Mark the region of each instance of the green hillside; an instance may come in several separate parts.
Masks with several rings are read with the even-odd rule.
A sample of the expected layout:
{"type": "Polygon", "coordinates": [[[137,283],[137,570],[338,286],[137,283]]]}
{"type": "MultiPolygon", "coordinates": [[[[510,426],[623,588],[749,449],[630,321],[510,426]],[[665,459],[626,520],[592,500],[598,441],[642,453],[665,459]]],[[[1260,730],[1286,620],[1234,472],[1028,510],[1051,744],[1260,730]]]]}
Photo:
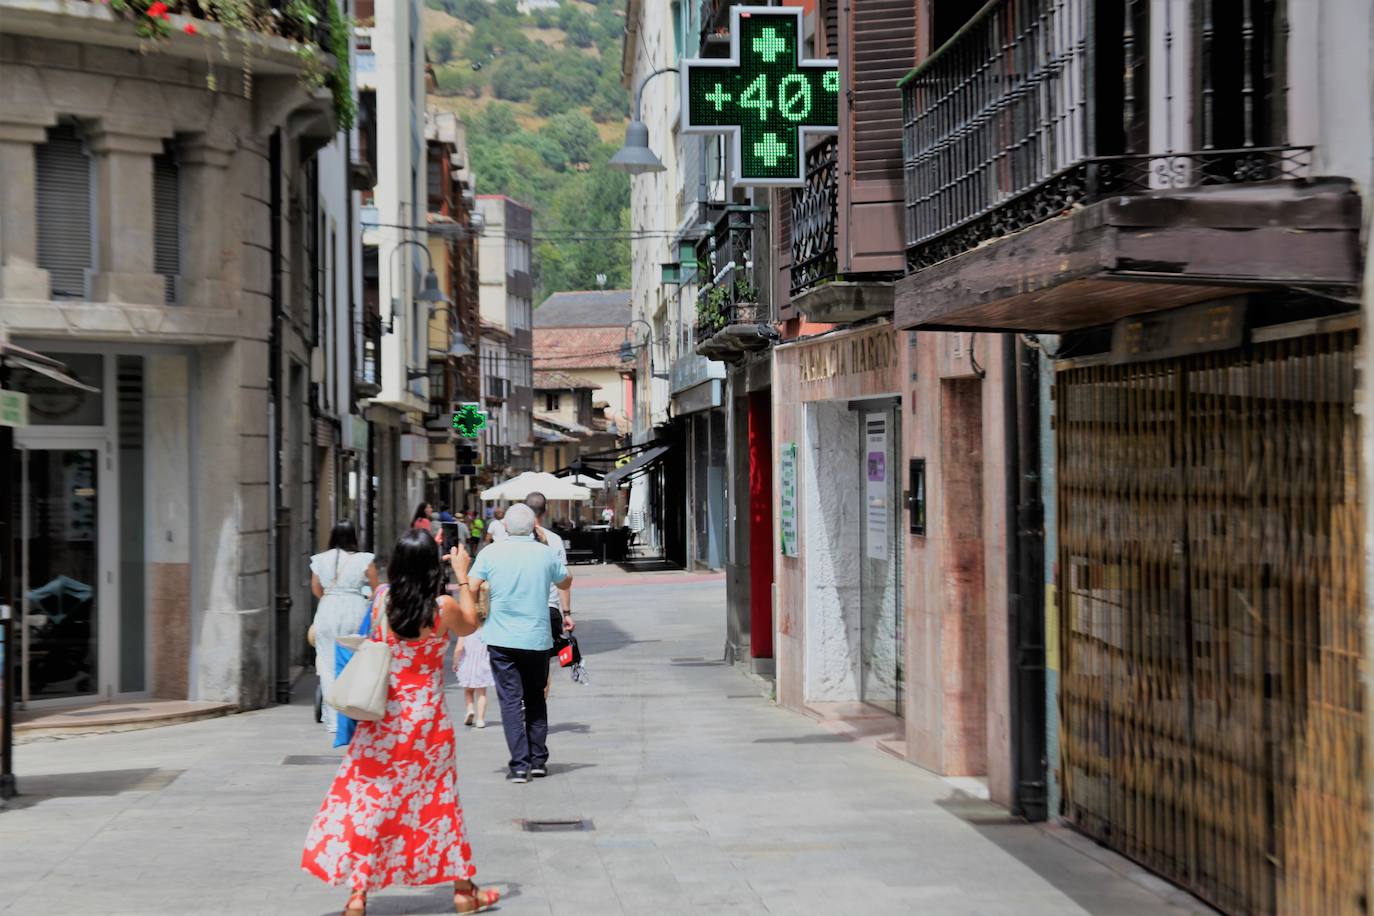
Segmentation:
{"type": "Polygon", "coordinates": [[[428,0],[425,20],[429,57],[435,67],[438,89],[430,104],[457,113],[469,125],[468,142],[479,194],[505,194],[534,207],[536,240],[533,260],[538,300],[557,290],[595,288],[597,274],[605,274],[608,288],[623,288],[629,285],[629,246],[624,237],[604,237],[629,228],[629,182],[627,176],[607,169],[606,162],[622,142],[629,104],[628,93],[619,80],[621,45],[624,27],[623,0],[562,1],[559,10],[520,15],[515,0],[428,0]]]}

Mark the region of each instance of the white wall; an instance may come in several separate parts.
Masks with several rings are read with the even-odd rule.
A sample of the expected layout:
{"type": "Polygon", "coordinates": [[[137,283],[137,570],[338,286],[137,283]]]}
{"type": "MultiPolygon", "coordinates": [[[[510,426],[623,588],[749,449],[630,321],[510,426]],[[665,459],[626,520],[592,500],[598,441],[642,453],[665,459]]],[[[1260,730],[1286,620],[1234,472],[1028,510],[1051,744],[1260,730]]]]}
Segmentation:
{"type": "Polygon", "coordinates": [[[799,457],[799,496],[802,515],[802,556],[804,560],[805,640],[804,698],[806,702],[856,702],[860,695],[860,528],[864,517],[857,487],[836,487],[835,480],[860,480],[861,439],[858,415],[841,402],[822,402],[805,405],[805,439],[799,457]]]}
{"type": "Polygon", "coordinates": [[[374,230],[379,247],[380,304],[383,321],[391,320],[393,333],[382,336],[382,390],[378,400],[400,402],[407,388],[419,395],[425,394],[425,380],[407,385],[405,376],[408,366],[420,367],[427,360],[423,352],[416,366],[413,335],[418,334],[423,339],[428,325],[422,313],[418,328],[411,304],[417,291],[416,271],[423,271],[423,254],[414,246],[408,246],[399,254],[393,254],[403,239],[424,240],[424,233],[397,227],[424,226],[426,168],[424,131],[424,36],[418,1],[378,4],[373,40],[376,63],[378,174],[374,197],[381,226],[374,230]],[[392,299],[401,303],[400,314],[392,315],[392,299]]]}

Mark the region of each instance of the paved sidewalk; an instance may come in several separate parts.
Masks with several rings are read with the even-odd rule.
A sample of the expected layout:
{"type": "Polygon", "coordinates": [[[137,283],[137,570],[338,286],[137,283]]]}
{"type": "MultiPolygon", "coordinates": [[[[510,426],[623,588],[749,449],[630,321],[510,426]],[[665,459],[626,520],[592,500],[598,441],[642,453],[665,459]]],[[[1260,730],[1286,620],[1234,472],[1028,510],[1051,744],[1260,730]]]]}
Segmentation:
{"type": "MultiPolygon", "coordinates": [[[[504,745],[493,702],[487,730],[459,729],[460,786],[480,881],[506,886],[505,914],[962,914],[1108,914],[1123,916],[1181,912],[1159,894],[1189,906],[1191,900],[1159,882],[1126,879],[1122,861],[1026,825],[985,823],[952,784],[771,705],[757,682],[722,664],[724,588],[719,579],[686,581],[665,576],[574,593],[592,684],[582,687],[554,675],[551,776],[522,787],[503,783],[504,745]],[[590,819],[588,832],[528,833],[516,824],[519,819],[590,819]]],[[[21,803],[0,813],[0,911],[9,914],[337,914],[346,896],[298,870],[303,837],[334,771],[331,751],[302,696],[300,705],[147,731],[37,742],[17,748],[21,803]]],[[[451,897],[437,889],[396,889],[373,895],[369,914],[452,913],[451,897]]],[[[461,715],[461,691],[449,694],[461,715]]]]}

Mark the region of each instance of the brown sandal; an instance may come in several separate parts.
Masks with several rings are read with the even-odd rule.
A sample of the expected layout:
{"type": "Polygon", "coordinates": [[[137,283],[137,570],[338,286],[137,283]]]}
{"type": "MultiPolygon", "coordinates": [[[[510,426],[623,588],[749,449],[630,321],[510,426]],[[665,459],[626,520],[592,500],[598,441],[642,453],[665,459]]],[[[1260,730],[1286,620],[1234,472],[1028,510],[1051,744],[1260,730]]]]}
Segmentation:
{"type": "Polygon", "coordinates": [[[456,912],[460,914],[480,913],[488,910],[498,902],[501,896],[499,891],[492,889],[482,890],[470,880],[467,883],[467,890],[459,890],[457,881],[454,885],[455,890],[454,899],[456,912]]]}

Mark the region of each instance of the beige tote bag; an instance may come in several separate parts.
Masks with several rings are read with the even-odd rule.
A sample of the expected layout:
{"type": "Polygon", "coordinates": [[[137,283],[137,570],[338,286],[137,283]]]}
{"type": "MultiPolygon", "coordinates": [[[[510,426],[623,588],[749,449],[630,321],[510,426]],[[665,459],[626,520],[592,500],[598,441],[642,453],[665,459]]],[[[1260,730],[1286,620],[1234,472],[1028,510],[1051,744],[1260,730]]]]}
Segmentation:
{"type": "Polygon", "coordinates": [[[359,636],[338,637],[338,643],[354,649],[354,654],[332,685],[324,701],[340,713],[357,721],[380,721],[385,717],[388,692],[392,650],[388,642],[389,624],[384,599],[374,603],[374,613],[380,615],[381,640],[366,639],[359,636]]]}

